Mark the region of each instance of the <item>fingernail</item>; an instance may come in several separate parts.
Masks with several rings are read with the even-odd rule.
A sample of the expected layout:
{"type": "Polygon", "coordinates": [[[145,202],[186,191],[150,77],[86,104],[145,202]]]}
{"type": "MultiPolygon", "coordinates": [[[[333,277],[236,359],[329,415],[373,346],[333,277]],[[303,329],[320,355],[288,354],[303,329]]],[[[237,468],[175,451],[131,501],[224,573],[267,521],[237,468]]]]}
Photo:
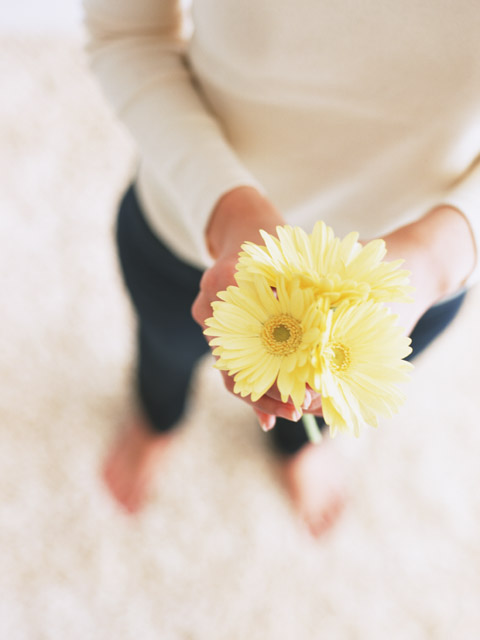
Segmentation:
{"type": "Polygon", "coordinates": [[[312,393],[311,395],[310,391],[306,390],[305,394],[304,403],[303,401],[302,408],[303,410],[307,410],[310,406],[312,402],[312,393]]]}
{"type": "Polygon", "coordinates": [[[294,407],[288,408],[283,406],[280,410],[279,415],[285,419],[296,422],[298,422],[302,416],[302,412],[299,410],[294,409],[294,407]]]}
{"type": "Polygon", "coordinates": [[[267,432],[274,428],[275,424],[276,421],[275,416],[268,416],[260,418],[259,416],[259,421],[261,429],[265,432],[267,432]]]}

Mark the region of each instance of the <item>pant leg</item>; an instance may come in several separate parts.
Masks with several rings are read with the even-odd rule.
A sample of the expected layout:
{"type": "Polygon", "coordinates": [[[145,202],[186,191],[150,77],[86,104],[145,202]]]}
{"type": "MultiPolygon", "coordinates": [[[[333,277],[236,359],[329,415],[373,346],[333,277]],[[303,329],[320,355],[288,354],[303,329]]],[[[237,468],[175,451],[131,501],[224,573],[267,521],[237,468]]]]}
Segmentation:
{"type": "MultiPolygon", "coordinates": [[[[428,310],[421,318],[415,327],[411,335],[412,353],[405,359],[412,360],[417,356],[433,342],[435,338],[441,334],[453,320],[457,314],[467,294],[463,293],[448,301],[435,306],[428,310]]],[[[276,427],[269,433],[273,444],[277,450],[286,455],[292,455],[299,451],[308,441],[302,421],[295,423],[282,418],[277,418],[276,427]]],[[[316,418],[319,429],[324,430],[327,426],[322,418],[316,418]]]]}
{"type": "Polygon", "coordinates": [[[144,410],[154,430],[161,432],[171,429],[178,421],[184,410],[192,373],[197,362],[208,350],[208,345],[199,326],[191,317],[191,307],[198,292],[202,272],[174,256],[150,229],[144,218],[133,187],[125,195],[120,205],[117,222],[117,243],[120,262],[125,282],[136,312],[138,344],[137,379],[138,394],[144,410]]]}
{"type": "Polygon", "coordinates": [[[411,335],[411,341],[412,353],[405,359],[412,360],[422,352],[446,329],[456,316],[460,309],[466,297],[465,291],[454,298],[431,308],[420,318],[411,335]]]}

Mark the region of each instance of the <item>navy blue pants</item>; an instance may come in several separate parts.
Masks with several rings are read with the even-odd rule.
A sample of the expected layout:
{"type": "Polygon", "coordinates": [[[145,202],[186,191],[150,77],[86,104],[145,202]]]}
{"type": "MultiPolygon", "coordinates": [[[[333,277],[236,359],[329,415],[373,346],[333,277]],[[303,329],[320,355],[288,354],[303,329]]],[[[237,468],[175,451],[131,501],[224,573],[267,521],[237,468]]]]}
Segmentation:
{"type": "MultiPolygon", "coordinates": [[[[200,327],[191,317],[191,307],[198,292],[202,271],[182,261],[169,251],[147,225],[132,186],[124,196],[119,209],[117,224],[117,236],[118,252],[125,282],[137,315],[138,360],[136,377],[139,397],[146,415],[155,431],[162,432],[169,430],[177,424],[185,408],[192,373],[197,362],[209,349],[200,327]]],[[[420,319],[411,336],[413,352],[410,359],[425,349],[435,337],[441,333],[457,314],[465,296],[463,294],[452,300],[432,308],[420,319]]],[[[267,435],[281,452],[292,455],[308,441],[302,424],[278,418],[275,428],[267,435]]],[[[325,426],[323,419],[318,418],[319,426],[325,426]]]]}

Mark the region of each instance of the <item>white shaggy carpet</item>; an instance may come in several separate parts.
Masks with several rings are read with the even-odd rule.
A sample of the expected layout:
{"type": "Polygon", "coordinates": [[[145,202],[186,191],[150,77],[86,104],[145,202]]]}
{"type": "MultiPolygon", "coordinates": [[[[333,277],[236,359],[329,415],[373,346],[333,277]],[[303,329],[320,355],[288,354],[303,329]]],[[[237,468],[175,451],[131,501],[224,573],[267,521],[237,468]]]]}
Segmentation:
{"type": "Polygon", "coordinates": [[[456,323],[418,363],[402,414],[357,439],[337,439],[354,475],[353,497],[344,518],[329,535],[315,543],[296,519],[279,480],[278,467],[247,407],[226,394],[208,359],[198,372],[189,411],[169,464],[158,476],[155,493],[143,514],[133,519],[120,512],[105,491],[97,472],[109,443],[131,408],[132,316],[119,279],[111,235],[116,203],[134,168],[134,152],[129,138],[111,116],[87,70],[80,44],[71,40],[3,37],[0,46],[1,99],[0,104],[0,292],[2,297],[0,347],[0,638],[11,640],[468,640],[480,637],[480,518],[479,339],[480,290],[473,291],[456,323]]]}

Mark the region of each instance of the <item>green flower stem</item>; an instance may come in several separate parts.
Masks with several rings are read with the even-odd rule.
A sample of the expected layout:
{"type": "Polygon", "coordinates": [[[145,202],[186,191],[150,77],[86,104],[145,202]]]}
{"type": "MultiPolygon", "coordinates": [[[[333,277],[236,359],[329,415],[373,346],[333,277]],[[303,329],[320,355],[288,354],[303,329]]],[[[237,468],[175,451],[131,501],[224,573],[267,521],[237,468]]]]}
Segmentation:
{"type": "Polygon", "coordinates": [[[310,414],[303,414],[302,419],[303,425],[310,442],[314,444],[318,444],[322,441],[323,437],[316,420],[314,415],[310,414]]]}

